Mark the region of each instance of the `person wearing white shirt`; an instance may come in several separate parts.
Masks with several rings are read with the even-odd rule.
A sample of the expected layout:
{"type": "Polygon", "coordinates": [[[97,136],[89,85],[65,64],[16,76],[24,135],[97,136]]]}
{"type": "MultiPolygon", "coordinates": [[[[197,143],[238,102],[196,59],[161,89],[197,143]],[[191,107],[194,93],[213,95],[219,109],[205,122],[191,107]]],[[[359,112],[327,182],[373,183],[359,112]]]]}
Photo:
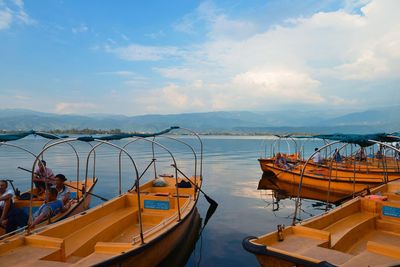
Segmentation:
{"type": "Polygon", "coordinates": [[[6,227],[8,222],[8,218],[12,203],[12,199],[14,195],[14,194],[13,190],[8,188],[8,182],[5,180],[0,180],[0,209],[1,215],[0,220],[0,224],[2,227],[6,227]]]}
{"type": "Polygon", "coordinates": [[[319,150],[318,152],[318,148],[315,148],[316,153],[314,155],[312,158],[314,163],[317,164],[321,164],[323,163],[323,159],[321,154],[319,150]]]}

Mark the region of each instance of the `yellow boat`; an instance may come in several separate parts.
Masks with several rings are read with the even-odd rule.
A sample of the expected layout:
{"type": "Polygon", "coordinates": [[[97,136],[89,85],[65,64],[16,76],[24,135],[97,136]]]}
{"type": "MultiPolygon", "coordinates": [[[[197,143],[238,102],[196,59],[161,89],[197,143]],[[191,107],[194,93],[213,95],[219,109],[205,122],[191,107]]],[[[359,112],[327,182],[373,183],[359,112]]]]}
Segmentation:
{"type": "MultiPolygon", "coordinates": [[[[156,266],[166,258],[182,240],[186,238],[196,224],[198,217],[196,205],[201,191],[207,200],[215,209],[218,204],[210,198],[201,190],[202,180],[202,143],[198,135],[190,130],[200,141],[200,165],[197,161],[196,153],[193,147],[178,139],[171,137],[165,137],[188,146],[192,150],[194,157],[194,175],[190,177],[184,174],[177,166],[175,158],[167,148],[153,139],[157,136],[180,127],[173,127],[157,134],[126,134],[106,136],[101,138],[81,137],[71,140],[59,141],[59,143],[71,142],[77,140],[98,142],[89,153],[87,160],[88,165],[90,155],[97,147],[104,144],[118,149],[120,153],[124,152],[132,164],[136,177],[134,188],[96,207],[68,218],[64,220],[24,234],[18,234],[0,242],[0,261],[2,265],[15,266],[106,266],[114,265],[123,266],[156,266]],[[152,147],[152,159],[140,176],[136,165],[132,157],[125,148],[130,144],[139,140],[151,143],[152,147]],[[172,158],[175,175],[157,175],[154,145],[165,150],[172,158]],[[140,180],[153,164],[154,170],[154,179],[139,186],[140,180]],[[137,137],[121,147],[108,141],[117,140],[127,137],[137,137]],[[198,165],[200,166],[199,175],[196,175],[198,165]]],[[[121,171],[118,182],[121,191],[121,171]]],[[[121,167],[121,153],[119,158],[121,167]]]]}
{"type": "Polygon", "coordinates": [[[243,245],[246,250],[256,255],[261,266],[379,266],[400,266],[400,181],[394,181],[378,187],[372,191],[373,195],[369,195],[353,199],[331,211],[293,226],[285,227],[279,226],[280,230],[257,237],[248,237],[243,240],[243,245]]]}
{"type": "MultiPolygon", "coordinates": [[[[73,181],[67,181],[64,183],[67,187],[71,186],[78,189],[71,189],[70,192],[71,205],[68,209],[62,212],[58,213],[50,219],[44,221],[40,223],[37,227],[41,227],[46,225],[52,223],[62,220],[68,217],[79,213],[89,208],[91,200],[92,194],[93,189],[97,182],[97,178],[87,179],[87,187],[84,186],[84,180],[78,183],[73,181]],[[82,191],[87,193],[82,195],[82,191]]],[[[43,203],[44,205],[45,194],[39,195],[36,194],[37,190],[36,187],[33,191],[34,196],[31,203],[30,199],[25,198],[21,198],[16,196],[13,197],[13,208],[21,210],[17,213],[19,214],[24,213],[26,217],[30,217],[29,216],[30,205],[32,205],[32,213],[36,212],[43,203]]],[[[0,235],[4,239],[6,233],[4,228],[0,228],[0,235]]],[[[26,192],[22,195],[26,195],[30,192],[26,192]]],[[[23,230],[20,229],[16,231],[23,230]]]]}
{"type": "MultiPolygon", "coordinates": [[[[44,152],[55,145],[52,141],[64,142],[64,138],[52,134],[41,132],[30,131],[13,134],[0,134],[0,146],[12,148],[25,152],[29,155],[34,157],[35,160],[33,166],[35,167],[40,157],[43,159],[44,152]],[[32,134],[38,135],[51,140],[46,143],[38,155],[21,146],[17,143],[8,143],[11,141],[16,141],[32,134]]],[[[90,179],[79,180],[79,158],[76,149],[70,144],[69,144],[76,154],[77,160],[77,179],[74,181],[65,181],[64,184],[70,191],[70,204],[67,210],[58,213],[50,219],[41,222],[38,226],[39,227],[67,218],[69,216],[77,214],[89,208],[92,195],[96,195],[92,193],[93,189],[97,182],[97,178],[94,177],[90,179]]],[[[28,217],[37,211],[41,205],[45,203],[46,193],[38,194],[38,189],[33,187],[33,182],[30,189],[21,194],[18,188],[14,188],[13,180],[6,180],[12,188],[14,192],[14,196],[12,200],[13,204],[13,209],[16,209],[15,213],[22,217],[28,217]]],[[[0,239],[6,238],[10,233],[6,233],[4,228],[0,228],[0,239]]],[[[17,168],[31,173],[33,180],[33,167],[32,171],[21,167],[17,168]]],[[[19,232],[25,229],[21,224],[17,230],[11,233],[19,232]]]]}
{"type": "MultiPolygon", "coordinates": [[[[124,194],[88,211],[68,218],[60,222],[47,226],[42,230],[27,236],[20,236],[4,241],[0,241],[0,252],[1,264],[5,266],[107,266],[111,265],[136,266],[155,266],[172,251],[176,244],[185,237],[185,233],[191,227],[194,220],[199,191],[194,188],[176,188],[176,178],[164,178],[167,183],[165,187],[155,187],[152,180],[140,186],[140,198],[135,190],[124,194]]],[[[190,179],[199,189],[201,186],[201,178],[190,179]]],[[[178,178],[178,182],[183,180],[178,178]]]]}

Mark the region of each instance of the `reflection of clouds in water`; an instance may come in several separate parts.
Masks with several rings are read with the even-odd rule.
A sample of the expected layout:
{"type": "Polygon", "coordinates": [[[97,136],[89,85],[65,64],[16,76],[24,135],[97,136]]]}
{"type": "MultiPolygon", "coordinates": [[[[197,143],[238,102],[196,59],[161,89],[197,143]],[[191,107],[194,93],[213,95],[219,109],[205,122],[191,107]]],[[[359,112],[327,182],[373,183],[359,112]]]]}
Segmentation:
{"type": "Polygon", "coordinates": [[[260,190],[257,190],[258,182],[259,181],[253,181],[243,182],[239,181],[241,182],[235,182],[233,187],[235,188],[231,191],[231,195],[238,197],[245,197],[250,198],[261,199],[262,196],[260,190]]]}

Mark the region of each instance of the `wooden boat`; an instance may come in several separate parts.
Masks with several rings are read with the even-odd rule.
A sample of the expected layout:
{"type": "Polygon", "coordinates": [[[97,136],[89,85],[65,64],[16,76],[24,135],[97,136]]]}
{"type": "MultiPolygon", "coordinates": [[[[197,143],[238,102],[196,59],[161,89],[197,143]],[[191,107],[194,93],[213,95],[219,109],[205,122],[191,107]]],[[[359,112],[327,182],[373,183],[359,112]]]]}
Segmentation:
{"type": "MultiPolygon", "coordinates": [[[[46,225],[52,223],[62,220],[68,217],[79,213],[89,208],[91,200],[93,189],[97,182],[97,178],[87,179],[87,187],[84,186],[84,181],[79,183],[71,181],[66,181],[65,184],[66,186],[70,185],[78,189],[76,190],[71,189],[70,193],[71,205],[68,209],[55,215],[50,219],[42,222],[36,227],[41,227],[46,225]],[[83,191],[87,194],[82,194],[83,191]]],[[[14,196],[13,201],[14,208],[20,210],[17,214],[24,213],[26,217],[30,217],[29,216],[30,205],[32,205],[32,213],[36,212],[43,203],[44,205],[45,194],[39,195],[36,194],[37,189],[35,188],[33,192],[32,204],[29,197],[29,199],[26,198],[22,199],[20,197],[14,196]]],[[[5,234],[4,228],[0,228],[0,234],[1,236],[5,234]]],[[[29,192],[25,192],[23,195],[29,194],[29,192]]]]}
{"type": "MultiPolygon", "coordinates": [[[[106,266],[113,265],[134,266],[155,266],[173,249],[178,242],[184,238],[187,231],[192,225],[194,219],[199,191],[193,188],[178,188],[177,195],[176,178],[164,178],[167,183],[166,187],[155,187],[152,180],[140,186],[140,203],[136,191],[128,192],[86,212],[73,216],[55,224],[49,225],[43,230],[28,236],[19,236],[6,242],[0,242],[0,255],[2,264],[10,266],[22,265],[27,266],[106,266]],[[143,226],[143,242],[141,241],[140,226],[143,226]]],[[[200,188],[201,186],[201,179],[192,177],[190,181],[200,188]]]]}
{"type": "MultiPolygon", "coordinates": [[[[369,158],[368,162],[364,161],[359,161],[351,159],[345,159],[341,162],[337,162],[326,159],[323,163],[318,165],[311,161],[306,164],[313,166],[313,169],[318,169],[322,175],[328,175],[344,177],[361,178],[367,178],[376,177],[380,180],[384,180],[381,178],[384,176],[388,177],[389,180],[400,177],[400,166],[395,165],[400,163],[395,162],[390,166],[384,163],[385,167],[370,163],[374,160],[369,158]]],[[[264,172],[268,172],[270,170],[269,166],[276,165],[275,163],[276,157],[271,157],[269,158],[260,158],[259,160],[261,168],[264,172]]],[[[284,155],[286,154],[280,153],[286,158],[288,163],[296,166],[300,166],[306,163],[306,160],[301,160],[297,154],[284,155]]]]}
{"type": "Polygon", "coordinates": [[[334,166],[328,167],[323,165],[309,164],[304,164],[302,161],[295,163],[289,167],[278,166],[275,162],[275,157],[265,158],[258,159],[262,170],[267,173],[273,173],[276,178],[282,181],[294,184],[299,184],[301,179],[301,173],[305,167],[302,179],[302,186],[314,188],[317,190],[327,191],[328,190],[334,194],[349,195],[378,185],[384,183],[386,178],[389,181],[395,180],[400,178],[400,172],[386,172],[384,176],[382,171],[371,172],[355,171],[350,169],[338,168],[334,166]]]}
{"type": "MultiPolygon", "coordinates": [[[[164,146],[156,142],[155,137],[159,134],[129,134],[130,137],[138,137],[122,147],[112,144],[108,140],[119,140],[121,135],[108,136],[97,139],[90,137],[80,137],[80,140],[99,142],[92,150],[101,145],[106,144],[119,150],[127,155],[135,169],[136,177],[134,188],[96,207],[56,223],[34,230],[26,235],[16,235],[0,242],[0,251],[1,265],[42,266],[108,266],[112,265],[125,266],[157,266],[183,240],[194,226],[197,215],[196,205],[201,191],[210,203],[214,202],[201,190],[202,180],[202,148],[201,139],[200,175],[196,175],[197,161],[195,150],[189,145],[194,155],[194,175],[190,177],[186,175],[179,169],[171,152],[164,146]],[[129,144],[138,140],[142,140],[161,147],[169,153],[173,161],[172,167],[175,171],[175,175],[167,176],[163,175],[161,182],[158,178],[139,185],[140,179],[153,166],[156,175],[155,155],[153,146],[151,161],[140,175],[134,161],[125,148],[129,144]],[[178,173],[182,175],[179,179],[178,173]]],[[[186,143],[171,137],[166,137],[184,144],[186,143]]],[[[165,133],[178,127],[173,127],[161,133],[165,133]]],[[[121,186],[121,175],[118,182],[121,186]]]]}
{"type": "Polygon", "coordinates": [[[280,230],[257,237],[248,237],[243,240],[243,247],[248,251],[255,254],[261,266],[379,266],[399,266],[400,262],[400,181],[394,181],[378,187],[372,191],[373,195],[367,195],[363,197],[358,197],[349,201],[333,210],[293,226],[285,228],[280,226],[280,230]]]}
{"type": "MultiPolygon", "coordinates": [[[[67,188],[70,189],[70,204],[68,209],[55,215],[50,219],[41,222],[38,226],[39,227],[67,218],[69,216],[77,214],[89,208],[93,189],[97,182],[96,176],[91,179],[79,180],[78,176],[76,181],[65,181],[64,183],[67,188]]],[[[45,192],[40,195],[35,187],[20,194],[18,188],[15,188],[12,180],[7,180],[14,191],[13,204],[13,209],[16,209],[15,213],[19,216],[28,218],[32,214],[34,214],[45,201],[45,192]]],[[[38,155],[15,143],[9,143],[9,141],[16,141],[32,134],[38,135],[51,140],[64,140],[59,136],[47,133],[31,131],[12,134],[4,134],[0,135],[0,146],[9,147],[25,152],[35,159],[33,166],[35,166],[39,159],[39,155],[43,158],[43,153],[50,147],[55,145],[48,142],[46,143],[38,155]]],[[[8,234],[6,234],[4,228],[0,228],[0,239],[7,238],[8,234]]],[[[19,229],[15,230],[18,232],[26,228],[19,224],[19,229]]],[[[20,167],[17,168],[28,172],[32,174],[30,170],[20,167]]],[[[75,148],[71,145],[75,152],[76,152],[75,148]]],[[[77,168],[79,168],[79,163],[77,163],[77,168]]],[[[77,173],[79,174],[79,169],[77,169],[77,173]]],[[[76,160],[79,161],[78,155],[76,160]]],[[[14,232],[10,234],[15,234],[14,232]]]]}
{"type": "MultiPolygon", "coordinates": [[[[316,190],[324,190],[334,194],[345,194],[350,195],[365,189],[370,188],[389,181],[395,180],[400,178],[400,173],[399,162],[393,157],[386,157],[382,151],[396,151],[395,147],[391,146],[389,142],[396,142],[399,138],[386,134],[369,134],[367,135],[337,134],[331,135],[317,135],[297,138],[317,138],[327,140],[337,140],[322,147],[318,151],[324,149],[329,157],[324,162],[317,164],[313,163],[311,157],[306,160],[301,158],[301,154],[297,150],[298,145],[292,136],[279,136],[279,143],[282,138],[286,139],[290,137],[295,144],[295,153],[275,153],[275,148],[276,142],[273,143],[272,156],[258,159],[263,172],[274,174],[278,180],[294,184],[299,184],[302,179],[302,186],[312,188],[316,190]],[[346,148],[349,144],[360,145],[360,150],[349,157],[342,157],[342,162],[336,162],[331,158],[334,158],[336,152],[346,148]],[[379,143],[381,151],[381,158],[367,158],[365,152],[365,147],[371,146],[379,143]],[[280,164],[276,164],[278,154],[281,154],[284,159],[280,161],[280,164]],[[337,150],[333,152],[335,145],[337,150]],[[286,161],[289,164],[281,164],[286,161]]],[[[288,143],[288,151],[290,151],[288,143]]]]}

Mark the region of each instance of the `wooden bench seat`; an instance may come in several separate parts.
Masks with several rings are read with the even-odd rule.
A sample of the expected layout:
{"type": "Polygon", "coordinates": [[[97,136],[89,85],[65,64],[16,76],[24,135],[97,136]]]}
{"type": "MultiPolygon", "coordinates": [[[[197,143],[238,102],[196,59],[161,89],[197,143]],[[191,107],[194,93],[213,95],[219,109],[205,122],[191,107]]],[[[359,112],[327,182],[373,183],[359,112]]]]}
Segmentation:
{"type": "Polygon", "coordinates": [[[323,230],[327,231],[331,233],[331,247],[337,249],[342,250],[338,247],[344,243],[344,236],[350,237],[349,236],[352,232],[361,227],[364,223],[368,223],[369,221],[373,221],[378,216],[374,214],[361,212],[358,212],[354,214],[344,218],[329,226],[323,229],[323,230]]]}
{"type": "Polygon", "coordinates": [[[91,223],[84,226],[79,230],[74,232],[65,238],[65,253],[66,257],[71,255],[80,256],[85,256],[94,251],[94,245],[99,241],[105,241],[111,238],[120,231],[123,225],[130,221],[135,221],[137,218],[137,214],[138,210],[134,210],[131,206],[126,208],[120,209],[108,215],[99,218],[91,223]]]}

